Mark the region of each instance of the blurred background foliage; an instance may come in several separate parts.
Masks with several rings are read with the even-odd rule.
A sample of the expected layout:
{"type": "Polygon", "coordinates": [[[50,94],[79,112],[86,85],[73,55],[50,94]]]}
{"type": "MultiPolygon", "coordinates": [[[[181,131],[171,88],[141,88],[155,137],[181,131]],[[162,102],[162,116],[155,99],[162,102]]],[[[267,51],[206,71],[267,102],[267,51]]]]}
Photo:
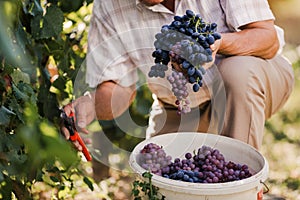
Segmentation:
{"type": "MultiPolygon", "coordinates": [[[[87,38],[89,23],[92,7],[92,0],[0,0],[0,72],[1,76],[0,85],[0,199],[72,199],[81,197],[87,199],[87,195],[92,199],[117,199],[116,195],[123,193],[128,196],[131,189],[130,182],[127,178],[128,174],[123,174],[105,179],[93,176],[93,171],[99,166],[99,173],[106,170],[113,175],[118,174],[100,163],[94,162],[93,166],[89,163],[82,162],[81,154],[77,154],[65,140],[59,134],[59,116],[60,112],[58,108],[68,103],[78,95],[74,90],[77,74],[82,73],[87,47],[87,38]]],[[[300,181],[300,105],[299,85],[300,67],[300,31],[299,27],[300,15],[298,11],[300,4],[299,0],[268,0],[276,17],[276,24],[285,29],[285,36],[287,44],[284,50],[284,54],[293,64],[296,79],[294,92],[288,102],[282,110],[266,122],[264,142],[262,152],[267,158],[270,164],[270,175],[267,183],[270,188],[270,193],[292,200],[299,200],[300,181]]],[[[142,140],[145,133],[139,130],[132,130],[124,131],[119,129],[115,121],[100,121],[101,127],[92,124],[91,129],[107,132],[111,141],[120,148],[130,151],[138,142],[142,140]]],[[[138,97],[129,109],[131,116],[135,122],[141,126],[146,126],[147,122],[149,109],[152,102],[151,96],[146,85],[141,85],[138,90],[138,97]]]]}
{"type": "Polygon", "coordinates": [[[51,0],[47,1],[33,0],[1,0],[0,5],[0,18],[1,22],[0,35],[0,71],[1,75],[0,88],[0,199],[34,199],[32,190],[35,183],[42,182],[56,189],[53,196],[59,197],[61,191],[74,188],[74,176],[80,177],[87,186],[93,189],[90,179],[85,176],[85,172],[80,165],[80,158],[68,142],[60,136],[58,127],[60,114],[59,107],[68,102],[72,99],[72,85],[78,70],[85,57],[86,31],[85,29],[88,25],[88,16],[90,12],[90,1],[51,0]]]}

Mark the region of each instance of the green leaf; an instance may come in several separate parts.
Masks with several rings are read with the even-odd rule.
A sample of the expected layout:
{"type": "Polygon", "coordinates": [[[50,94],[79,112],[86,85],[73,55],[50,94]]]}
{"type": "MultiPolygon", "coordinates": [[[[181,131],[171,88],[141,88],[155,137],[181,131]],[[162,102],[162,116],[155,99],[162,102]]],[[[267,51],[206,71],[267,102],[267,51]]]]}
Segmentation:
{"type": "Polygon", "coordinates": [[[11,199],[12,191],[12,181],[8,180],[5,180],[4,183],[1,184],[0,191],[1,196],[2,194],[2,199],[9,199],[7,200],[11,199]]]}
{"type": "Polygon", "coordinates": [[[139,190],[133,190],[132,193],[134,196],[138,196],[140,192],[139,190]]]}
{"type": "Polygon", "coordinates": [[[24,82],[25,83],[30,84],[30,78],[28,74],[23,72],[18,69],[16,69],[11,75],[12,79],[14,83],[24,82]]]}
{"type": "Polygon", "coordinates": [[[145,172],[141,175],[145,178],[147,178],[151,179],[153,175],[149,172],[147,171],[145,172]]]}
{"type": "Polygon", "coordinates": [[[47,51],[49,52],[46,52],[50,54],[48,55],[52,55],[55,60],[58,60],[65,56],[65,52],[63,48],[64,44],[65,45],[64,41],[60,40],[47,40],[46,42],[45,40],[45,44],[47,48],[47,51]]]}
{"type": "Polygon", "coordinates": [[[56,37],[62,32],[63,28],[63,24],[64,18],[63,13],[57,6],[53,5],[52,5],[48,7],[47,6],[46,13],[44,16],[40,15],[35,16],[31,21],[31,33],[34,39],[47,39],[52,37],[56,37]]]}
{"type": "Polygon", "coordinates": [[[31,30],[31,34],[34,39],[39,39],[41,37],[40,34],[42,26],[42,15],[38,15],[36,16],[31,20],[30,24],[31,30]]]}
{"type": "Polygon", "coordinates": [[[23,123],[24,123],[24,118],[23,109],[16,99],[14,98],[10,100],[9,107],[11,109],[15,112],[18,119],[23,123]]]}
{"type": "Polygon", "coordinates": [[[66,85],[66,79],[64,77],[60,76],[53,82],[53,86],[59,90],[62,91],[64,91],[66,87],[65,83],[66,85]]]}
{"type": "Polygon", "coordinates": [[[83,4],[83,0],[61,0],[61,6],[60,6],[63,12],[70,12],[77,11],[83,4]]]}
{"type": "Polygon", "coordinates": [[[84,177],[83,181],[84,181],[86,185],[87,183],[87,185],[90,189],[91,190],[93,191],[94,190],[93,183],[86,177],[84,177]]]}
{"type": "Polygon", "coordinates": [[[53,176],[50,176],[50,179],[54,182],[60,182],[60,181],[57,177],[53,176]]]}
{"type": "MultiPolygon", "coordinates": [[[[2,172],[0,172],[0,182],[2,182],[4,180],[4,177],[2,172]]],[[[2,170],[1,170],[2,171],[2,170]]]]}
{"type": "Polygon", "coordinates": [[[61,191],[65,189],[65,186],[64,185],[60,185],[58,188],[59,191],[61,191]]]}
{"type": "Polygon", "coordinates": [[[38,170],[37,173],[36,177],[36,181],[43,181],[43,176],[44,174],[42,170],[38,170]]]}
{"type": "Polygon", "coordinates": [[[43,19],[43,23],[41,33],[40,38],[46,38],[55,37],[59,35],[63,29],[63,23],[64,19],[63,12],[56,6],[53,5],[48,7],[47,6],[46,13],[43,19]]]}
{"type": "Polygon", "coordinates": [[[10,121],[10,117],[11,115],[15,115],[15,113],[11,111],[4,106],[1,106],[0,111],[0,125],[7,125],[10,121]]]}
{"type": "Polygon", "coordinates": [[[27,35],[24,29],[24,28],[21,23],[18,23],[17,29],[16,32],[16,36],[17,42],[20,48],[25,52],[26,50],[26,45],[30,44],[29,43],[27,35]]]}
{"type": "Polygon", "coordinates": [[[9,157],[10,162],[13,162],[15,164],[24,164],[27,160],[27,155],[25,154],[17,154],[19,153],[15,150],[11,151],[6,155],[9,157]]]}
{"type": "Polygon", "coordinates": [[[29,99],[27,95],[21,91],[18,87],[13,84],[12,83],[12,88],[15,96],[16,98],[17,99],[22,101],[25,102],[29,99]]]}
{"type": "Polygon", "coordinates": [[[56,173],[61,171],[58,169],[59,168],[55,166],[49,169],[47,169],[47,172],[56,173]]]}

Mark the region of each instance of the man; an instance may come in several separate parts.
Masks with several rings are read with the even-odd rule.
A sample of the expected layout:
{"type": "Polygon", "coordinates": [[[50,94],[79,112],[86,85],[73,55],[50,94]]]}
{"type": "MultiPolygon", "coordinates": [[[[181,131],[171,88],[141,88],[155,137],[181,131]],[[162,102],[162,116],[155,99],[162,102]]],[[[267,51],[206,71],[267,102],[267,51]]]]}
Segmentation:
{"type": "MultiPolygon", "coordinates": [[[[87,73],[86,80],[90,87],[96,90],[89,95],[80,97],[73,102],[72,106],[65,107],[66,113],[75,108],[78,124],[82,132],[88,132],[85,128],[96,116],[98,120],[108,120],[115,119],[123,113],[128,108],[135,98],[136,82],[138,81],[137,68],[146,74],[153,63],[152,52],[154,48],[154,35],[159,32],[162,25],[170,23],[175,15],[184,15],[187,8],[201,15],[204,21],[218,23],[218,31],[223,37],[210,47],[215,57],[215,65],[208,66],[203,87],[196,93],[190,92],[192,112],[185,115],[176,115],[175,101],[169,86],[165,79],[148,79],[149,88],[155,94],[147,132],[147,137],[170,132],[187,131],[210,132],[220,134],[244,141],[258,149],[261,147],[265,120],[281,108],[288,98],[293,88],[293,73],[291,65],[280,53],[284,44],[283,31],[278,27],[274,25],[274,17],[266,0],[240,0],[236,1],[224,0],[212,0],[208,1],[200,0],[109,0],[105,1],[95,0],[89,34],[89,52],[87,56],[87,73]]],[[[63,131],[68,139],[68,132],[64,127],[63,131]]],[[[75,142],[75,146],[80,150],[80,145],[75,142]]]]}

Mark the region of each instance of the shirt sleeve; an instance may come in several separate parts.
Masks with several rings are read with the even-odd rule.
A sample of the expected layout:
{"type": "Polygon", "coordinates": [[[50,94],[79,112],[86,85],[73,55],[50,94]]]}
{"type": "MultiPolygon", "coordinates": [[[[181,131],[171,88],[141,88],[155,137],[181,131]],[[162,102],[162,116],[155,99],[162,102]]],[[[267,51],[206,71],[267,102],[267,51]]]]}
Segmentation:
{"type": "Polygon", "coordinates": [[[231,29],[235,31],[239,30],[239,26],[240,27],[247,24],[258,21],[265,20],[275,19],[275,18],[271,10],[267,1],[268,0],[220,0],[221,5],[226,17],[226,22],[230,29],[231,29]]]}
{"type": "Polygon", "coordinates": [[[136,69],[119,37],[119,36],[114,26],[110,13],[113,6],[106,1],[94,1],[93,9],[93,13],[90,22],[90,27],[88,35],[88,50],[86,58],[86,81],[89,86],[93,88],[99,84],[105,81],[112,80],[125,87],[129,86],[135,83],[138,79],[136,69]]]}

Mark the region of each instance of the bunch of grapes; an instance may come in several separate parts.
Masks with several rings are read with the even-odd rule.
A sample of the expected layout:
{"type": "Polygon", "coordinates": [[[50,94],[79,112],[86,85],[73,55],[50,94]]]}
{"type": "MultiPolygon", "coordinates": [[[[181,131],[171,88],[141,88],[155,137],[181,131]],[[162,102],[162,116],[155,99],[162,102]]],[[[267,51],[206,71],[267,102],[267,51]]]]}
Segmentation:
{"type": "MultiPolygon", "coordinates": [[[[216,31],[217,25],[216,23],[205,23],[198,13],[196,16],[193,11],[187,10],[185,15],[181,16],[175,16],[171,24],[162,26],[161,31],[155,35],[156,41],[155,39],[154,45],[156,49],[152,54],[154,58],[155,65],[152,66],[148,74],[149,77],[158,77],[163,78],[165,77],[165,73],[168,69],[167,64],[171,62],[174,70],[181,71],[184,75],[185,79],[191,84],[193,84],[193,91],[197,93],[202,85],[202,78],[205,73],[204,64],[213,61],[212,52],[210,45],[214,44],[216,40],[220,39],[221,35],[216,31]]],[[[172,90],[177,99],[178,110],[178,114],[185,113],[181,109],[189,106],[183,100],[187,99],[187,96],[179,96],[172,90]]],[[[182,91],[187,91],[187,87],[183,87],[182,91]]],[[[171,82],[172,88],[175,85],[171,82]]],[[[185,111],[189,111],[191,109],[185,109],[185,111]]]]}
{"type": "Polygon", "coordinates": [[[162,170],[167,167],[171,164],[172,157],[168,155],[166,155],[165,151],[161,147],[156,144],[152,143],[146,144],[140,152],[139,163],[144,169],[148,170],[153,173],[157,175],[162,175],[164,171],[162,170]]]}
{"type": "MultiPolygon", "coordinates": [[[[241,180],[252,176],[252,175],[247,165],[242,165],[238,163],[231,161],[226,161],[224,157],[219,150],[212,148],[208,146],[202,146],[193,156],[192,153],[188,152],[185,155],[185,159],[175,158],[173,163],[169,160],[170,156],[163,155],[165,159],[166,158],[168,165],[160,165],[160,169],[155,168],[154,172],[160,172],[158,173],[154,173],[170,179],[198,183],[220,183],[233,181],[237,180],[241,180]]],[[[152,160],[149,155],[148,160],[151,160],[151,164],[153,164],[152,160]]],[[[159,147],[156,147],[158,151],[163,150],[159,147]]],[[[142,165],[146,170],[149,165],[145,166],[142,165]]],[[[151,143],[151,147],[156,144],[151,143]]],[[[143,163],[147,162],[145,158],[143,163]]],[[[142,151],[144,151],[145,147],[142,151]]]]}
{"type": "Polygon", "coordinates": [[[183,73],[182,72],[174,71],[170,74],[172,75],[167,76],[167,80],[169,81],[172,86],[172,90],[177,99],[175,103],[178,107],[177,114],[186,113],[190,112],[191,108],[189,106],[190,103],[188,99],[185,99],[188,97],[189,93],[188,94],[186,83],[187,85],[187,81],[183,73]]]}

